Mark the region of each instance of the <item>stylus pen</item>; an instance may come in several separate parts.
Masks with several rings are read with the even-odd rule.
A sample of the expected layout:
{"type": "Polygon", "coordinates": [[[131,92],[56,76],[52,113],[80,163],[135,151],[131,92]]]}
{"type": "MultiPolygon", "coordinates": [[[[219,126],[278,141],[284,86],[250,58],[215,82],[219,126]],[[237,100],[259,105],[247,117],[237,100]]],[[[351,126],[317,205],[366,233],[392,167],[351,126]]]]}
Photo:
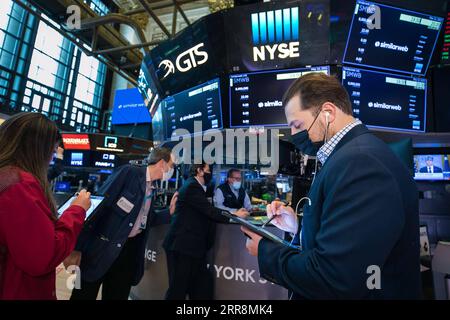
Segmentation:
{"type": "Polygon", "coordinates": [[[276,216],[277,215],[273,215],[270,219],[263,224],[262,227],[263,228],[273,220],[276,216]]]}

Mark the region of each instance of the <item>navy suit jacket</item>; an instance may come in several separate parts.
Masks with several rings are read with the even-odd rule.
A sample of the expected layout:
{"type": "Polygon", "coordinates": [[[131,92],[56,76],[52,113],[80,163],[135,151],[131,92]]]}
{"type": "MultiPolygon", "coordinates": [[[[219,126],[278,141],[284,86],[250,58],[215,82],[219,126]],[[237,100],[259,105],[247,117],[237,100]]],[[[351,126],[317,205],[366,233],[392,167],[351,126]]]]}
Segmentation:
{"type": "Polygon", "coordinates": [[[175,210],[170,227],[163,244],[165,250],[177,252],[197,258],[204,258],[208,250],[213,246],[215,238],[216,222],[229,222],[229,219],[220,214],[221,210],[214,207],[207,199],[207,194],[199,183],[193,176],[186,180],[181,188],[180,188],[175,210]]]}
{"type": "Polygon", "coordinates": [[[262,240],[259,246],[258,259],[261,276],[293,291],[297,299],[415,299],[421,297],[420,267],[419,259],[420,253],[418,203],[418,190],[408,170],[386,144],[370,133],[364,125],[358,125],[348,132],[338,144],[318,174],[309,193],[312,203],[304,207],[302,239],[303,250],[300,252],[291,250],[267,240],[262,240]],[[379,266],[381,289],[369,289],[367,282],[372,283],[374,272],[371,266],[379,266]]]}
{"type": "MultiPolygon", "coordinates": [[[[92,282],[99,280],[109,269],[118,256],[130,233],[140,211],[144,200],[146,184],[146,167],[139,167],[128,165],[124,165],[116,170],[108,179],[100,189],[98,193],[106,196],[106,201],[102,208],[96,213],[92,220],[86,223],[79,237],[76,249],[82,252],[82,256],[80,268],[82,271],[81,273],[83,281],[92,282]],[[117,203],[122,197],[126,199],[134,205],[133,209],[128,213],[119,207],[117,203]]],[[[147,227],[139,237],[139,249],[136,258],[136,269],[133,281],[133,285],[137,285],[143,276],[145,248],[149,233],[149,229],[155,217],[153,213],[153,208],[154,200],[152,202],[147,221],[147,227]]]]}
{"type": "MultiPolygon", "coordinates": [[[[441,168],[439,167],[433,166],[433,173],[441,173],[443,172],[441,168]]],[[[422,167],[419,172],[422,173],[428,173],[428,167],[424,166],[426,167],[422,167]]]]}

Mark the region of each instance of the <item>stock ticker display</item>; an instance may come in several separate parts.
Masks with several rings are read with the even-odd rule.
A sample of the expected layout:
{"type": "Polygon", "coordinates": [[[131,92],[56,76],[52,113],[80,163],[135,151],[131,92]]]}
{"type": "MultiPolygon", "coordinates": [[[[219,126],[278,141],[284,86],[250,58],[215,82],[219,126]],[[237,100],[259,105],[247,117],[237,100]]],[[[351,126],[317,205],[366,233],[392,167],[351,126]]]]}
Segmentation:
{"type": "Polygon", "coordinates": [[[450,64],[450,10],[447,14],[446,20],[444,28],[444,39],[441,56],[441,63],[446,64],[450,64]]]}
{"type": "Polygon", "coordinates": [[[343,85],[347,89],[352,103],[354,116],[370,127],[390,129],[403,131],[424,132],[426,128],[426,103],[427,83],[427,79],[396,75],[388,73],[364,70],[353,68],[344,67],[342,74],[343,85]]]}
{"type": "Polygon", "coordinates": [[[357,0],[343,61],[344,64],[358,65],[417,75],[424,75],[427,71],[443,22],[443,18],[428,15],[372,2],[357,0]]]}
{"type": "Polygon", "coordinates": [[[165,136],[169,139],[176,134],[176,129],[186,129],[190,134],[211,129],[223,129],[221,104],[220,85],[219,79],[213,80],[166,98],[162,104],[163,110],[163,115],[166,129],[165,136]],[[195,121],[201,122],[202,126],[198,131],[194,124],[195,121]]]}
{"type": "Polygon", "coordinates": [[[287,126],[282,99],[284,93],[295,80],[304,75],[311,72],[321,72],[327,74],[331,73],[329,67],[325,66],[320,67],[302,68],[286,70],[277,70],[231,75],[229,79],[230,117],[230,127],[267,126],[287,126]]]}

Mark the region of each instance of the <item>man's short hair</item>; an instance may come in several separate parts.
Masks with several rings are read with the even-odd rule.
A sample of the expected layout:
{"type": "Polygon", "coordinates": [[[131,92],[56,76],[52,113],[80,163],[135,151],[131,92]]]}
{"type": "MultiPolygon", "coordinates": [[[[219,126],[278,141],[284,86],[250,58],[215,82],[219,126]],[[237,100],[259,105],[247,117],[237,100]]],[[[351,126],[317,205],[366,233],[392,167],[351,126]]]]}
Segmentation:
{"type": "Polygon", "coordinates": [[[286,106],[289,101],[298,94],[301,100],[302,110],[317,109],[312,113],[318,114],[322,105],[327,102],[331,102],[346,114],[352,115],[352,107],[348,93],[337,78],[321,73],[314,72],[305,75],[297,79],[289,88],[284,95],[283,100],[283,105],[286,106]]]}
{"type": "Polygon", "coordinates": [[[147,158],[147,164],[149,165],[153,165],[157,163],[161,160],[164,160],[165,162],[169,162],[171,158],[171,150],[167,148],[161,147],[157,148],[152,148],[147,158]]]}
{"type": "Polygon", "coordinates": [[[227,174],[227,178],[231,178],[233,174],[233,173],[238,172],[240,173],[241,172],[240,170],[235,168],[232,168],[228,170],[227,174]]]}
{"type": "Polygon", "coordinates": [[[200,164],[195,164],[191,165],[189,172],[189,173],[191,177],[195,177],[197,174],[198,169],[204,169],[206,165],[205,161],[200,164]]]}
{"type": "Polygon", "coordinates": [[[429,156],[427,156],[426,161],[432,161],[435,159],[433,157],[429,156]]]}

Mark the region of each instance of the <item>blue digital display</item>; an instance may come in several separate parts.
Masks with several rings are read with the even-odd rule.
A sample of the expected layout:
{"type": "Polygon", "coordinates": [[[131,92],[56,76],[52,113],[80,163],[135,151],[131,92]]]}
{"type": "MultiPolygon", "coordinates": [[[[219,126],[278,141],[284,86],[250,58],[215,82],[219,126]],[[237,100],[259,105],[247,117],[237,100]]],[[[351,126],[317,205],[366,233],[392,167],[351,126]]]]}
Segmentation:
{"type": "Polygon", "coordinates": [[[210,129],[223,129],[222,119],[220,85],[219,79],[215,79],[168,97],[164,101],[162,105],[165,125],[166,129],[165,135],[167,139],[176,136],[181,136],[203,132],[210,129]],[[177,129],[184,129],[183,133],[177,132],[177,129]],[[195,122],[201,126],[196,127],[195,122]]]}
{"type": "Polygon", "coordinates": [[[286,41],[299,41],[299,7],[293,7],[295,8],[275,10],[265,12],[255,13],[251,14],[252,34],[253,44],[258,45],[286,41]]]}
{"type": "Polygon", "coordinates": [[[343,63],[361,66],[366,66],[381,69],[417,75],[425,75],[427,71],[444,19],[437,17],[367,1],[358,0],[356,5],[344,55],[343,63]]]}
{"type": "Polygon", "coordinates": [[[449,155],[445,154],[434,154],[430,155],[414,155],[414,170],[415,174],[414,178],[417,180],[450,180],[450,168],[449,155]]]}
{"type": "Polygon", "coordinates": [[[149,112],[146,106],[141,94],[137,88],[131,88],[133,89],[117,90],[116,91],[114,102],[114,107],[112,115],[112,124],[116,125],[121,124],[151,123],[151,117],[149,112]]]}
{"type": "Polygon", "coordinates": [[[55,192],[60,192],[69,193],[71,189],[71,185],[70,182],[63,182],[59,181],[55,183],[55,192]]]}
{"type": "Polygon", "coordinates": [[[426,130],[426,115],[427,81],[426,79],[366,70],[344,67],[342,78],[343,84],[349,94],[353,109],[353,115],[367,125],[376,128],[381,128],[400,131],[423,132],[426,130]]]}
{"type": "Polygon", "coordinates": [[[317,66],[317,67],[264,71],[249,73],[230,75],[229,80],[230,127],[248,127],[253,126],[287,127],[287,122],[282,101],[283,95],[297,78],[311,72],[317,72],[329,75],[331,69],[327,66],[317,66]]]}

